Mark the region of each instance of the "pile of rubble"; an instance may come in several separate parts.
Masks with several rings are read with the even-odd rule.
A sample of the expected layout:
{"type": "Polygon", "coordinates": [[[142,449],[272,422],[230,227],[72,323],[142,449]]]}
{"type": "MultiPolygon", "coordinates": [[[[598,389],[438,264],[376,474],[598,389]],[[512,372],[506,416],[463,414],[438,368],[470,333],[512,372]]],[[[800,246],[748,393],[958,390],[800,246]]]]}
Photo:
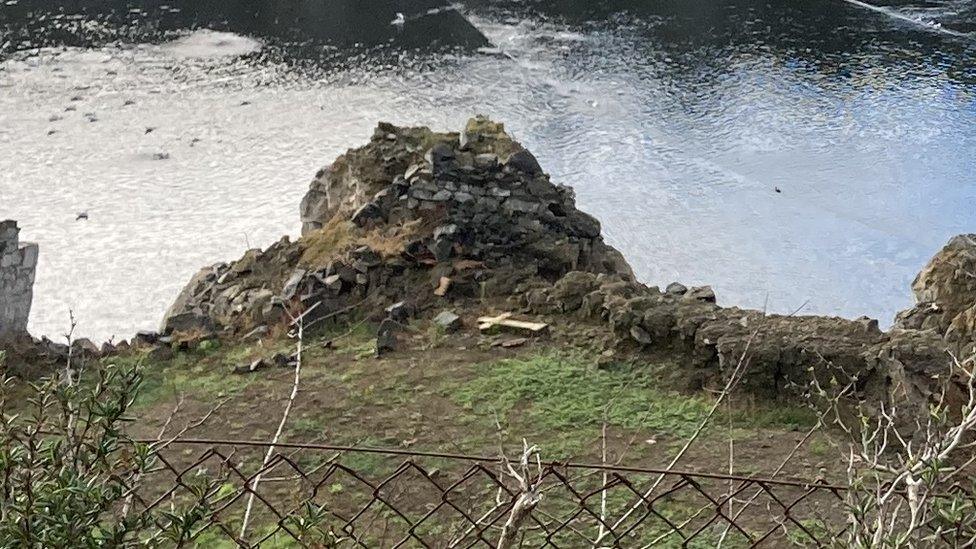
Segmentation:
{"type": "Polygon", "coordinates": [[[572,189],[552,184],[533,156],[505,133],[502,125],[477,117],[460,133],[436,133],[426,128],[402,128],[380,123],[369,145],[348,152],[318,174],[301,205],[303,237],[295,242],[284,239],[265,250],[251,250],[237,262],[214,265],[196,274],[166,315],[162,332],[229,329],[239,332],[278,322],[290,312],[320,302],[316,316],[330,315],[354,305],[375,314],[393,302],[409,298],[414,309],[424,309],[432,300],[510,295],[513,286],[528,279],[553,282],[575,269],[634,278],[622,256],[602,241],[599,222],[576,208],[572,189]]]}

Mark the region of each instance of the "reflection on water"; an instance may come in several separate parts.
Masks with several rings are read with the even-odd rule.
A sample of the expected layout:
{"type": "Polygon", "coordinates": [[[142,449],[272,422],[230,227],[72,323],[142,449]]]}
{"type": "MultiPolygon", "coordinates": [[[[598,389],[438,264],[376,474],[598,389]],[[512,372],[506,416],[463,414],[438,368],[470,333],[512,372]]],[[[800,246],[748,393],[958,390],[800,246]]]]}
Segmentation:
{"type": "MultiPolygon", "coordinates": [[[[61,334],[71,306],[85,334],[102,337],[153,327],[183,283],[198,268],[298,231],[297,205],[312,174],[339,153],[366,140],[378,119],[452,129],[476,111],[501,119],[536,153],[555,180],[575,186],[581,206],[601,219],[608,239],[622,250],[646,283],[712,283],[722,303],[791,311],[807,301],[806,312],[878,316],[884,321],[910,301],[908,285],[918,269],[951,234],[973,231],[976,160],[976,76],[974,42],[843,2],[727,2],[542,0],[529,3],[470,0],[461,11],[505,55],[475,54],[466,38],[434,33],[446,48],[417,52],[405,48],[395,33],[358,46],[342,34],[313,37],[304,25],[275,25],[256,17],[210,17],[202,7],[227,8],[215,0],[167,18],[146,7],[138,25],[97,15],[104,41],[10,53],[0,68],[0,214],[19,219],[26,235],[43,246],[31,329],[38,334],[61,334]],[[89,222],[75,222],[75,212],[88,209],[89,222]]],[[[972,4],[955,2],[925,18],[968,33],[972,4]]],[[[387,28],[399,4],[390,0],[374,18],[387,28]]],[[[41,33],[45,45],[71,44],[72,33],[41,33]]],[[[313,16],[336,22],[352,15],[326,9],[313,16]]],[[[889,2],[886,7],[913,16],[921,8],[889,2]]],[[[322,6],[324,2],[285,2],[278,5],[322,6]]],[[[426,6],[404,25],[425,20],[426,6]]]]}

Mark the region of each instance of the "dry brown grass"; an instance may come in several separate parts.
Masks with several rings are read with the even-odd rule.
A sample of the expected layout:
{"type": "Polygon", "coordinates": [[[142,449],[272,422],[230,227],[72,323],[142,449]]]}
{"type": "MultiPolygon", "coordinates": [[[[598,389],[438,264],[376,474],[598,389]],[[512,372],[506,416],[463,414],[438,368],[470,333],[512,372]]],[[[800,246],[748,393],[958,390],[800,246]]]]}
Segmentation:
{"type": "Polygon", "coordinates": [[[397,257],[404,253],[409,243],[431,232],[434,221],[422,219],[413,220],[400,225],[375,228],[367,231],[362,230],[349,221],[343,220],[337,216],[332,219],[321,229],[305,236],[300,241],[305,249],[299,262],[303,266],[318,269],[325,268],[333,261],[347,259],[350,252],[357,247],[365,245],[385,259],[397,257]]]}
{"type": "Polygon", "coordinates": [[[353,223],[338,216],[334,217],[320,229],[301,238],[299,242],[303,244],[304,250],[299,264],[314,268],[324,268],[332,261],[348,252],[356,243],[356,234],[357,228],[353,223]]]}

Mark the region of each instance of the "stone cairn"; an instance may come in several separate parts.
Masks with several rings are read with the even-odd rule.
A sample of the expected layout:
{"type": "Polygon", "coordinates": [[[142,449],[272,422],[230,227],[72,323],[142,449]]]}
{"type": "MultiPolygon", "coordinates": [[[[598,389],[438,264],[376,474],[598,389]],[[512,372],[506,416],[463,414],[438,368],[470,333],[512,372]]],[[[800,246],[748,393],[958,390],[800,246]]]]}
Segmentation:
{"type": "Polygon", "coordinates": [[[35,272],[38,256],[38,245],[19,241],[19,229],[15,220],[0,221],[0,339],[12,338],[25,335],[32,302],[35,272]]]}

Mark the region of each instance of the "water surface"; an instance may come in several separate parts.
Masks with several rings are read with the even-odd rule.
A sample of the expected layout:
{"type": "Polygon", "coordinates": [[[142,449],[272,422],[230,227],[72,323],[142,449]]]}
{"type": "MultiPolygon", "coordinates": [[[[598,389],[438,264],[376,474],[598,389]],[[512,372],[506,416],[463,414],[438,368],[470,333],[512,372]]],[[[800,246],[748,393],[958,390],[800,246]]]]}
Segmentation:
{"type": "Polygon", "coordinates": [[[976,224],[976,77],[973,2],[888,3],[871,10],[846,1],[615,2],[470,0],[451,13],[426,14],[437,6],[378,1],[367,14],[348,1],[228,2],[181,3],[89,2],[61,14],[37,2],[0,5],[0,149],[0,217],[14,217],[43,250],[30,329],[37,334],[61,334],[73,308],[83,333],[100,339],[153,327],[183,284],[200,266],[239,256],[247,247],[268,245],[282,235],[299,233],[298,203],[314,172],[348,147],[364,143],[378,119],[454,130],[475,112],[501,119],[538,156],[555,181],[575,186],[580,206],[601,219],[607,239],[623,251],[645,283],[713,284],[722,304],[879,318],[885,323],[910,301],[909,284],[920,267],[953,234],[973,231],[976,224]],[[388,24],[398,10],[408,12],[403,31],[388,24]],[[82,209],[89,212],[88,222],[74,221],[82,209]]]}

